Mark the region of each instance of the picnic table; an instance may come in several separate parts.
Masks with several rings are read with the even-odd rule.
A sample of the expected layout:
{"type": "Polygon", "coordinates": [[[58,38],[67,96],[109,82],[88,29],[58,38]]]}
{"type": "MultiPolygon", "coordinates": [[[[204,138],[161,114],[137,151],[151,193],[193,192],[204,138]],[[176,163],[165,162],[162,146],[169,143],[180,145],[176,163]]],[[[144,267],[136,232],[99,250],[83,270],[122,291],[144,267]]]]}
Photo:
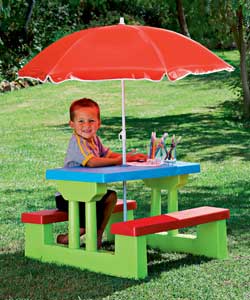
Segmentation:
{"type": "MultiPolygon", "coordinates": [[[[176,222],[177,215],[170,215],[178,213],[178,190],[187,183],[189,175],[200,172],[200,164],[178,161],[174,164],[165,164],[153,167],[123,166],[118,166],[95,168],[80,167],[51,169],[46,171],[46,179],[56,181],[57,189],[69,203],[68,221],[69,225],[69,246],[57,245],[51,236],[51,224],[42,224],[35,226],[26,222],[26,238],[25,255],[47,262],[52,262],[117,276],[132,278],[143,278],[147,276],[146,245],[166,251],[177,251],[220,258],[227,258],[225,219],[230,216],[224,211],[211,210],[210,215],[217,216],[213,219],[208,220],[208,214],[205,210],[189,212],[187,220],[187,213],[181,214],[178,222],[176,222]],[[111,230],[115,237],[115,251],[97,250],[96,203],[106,192],[108,183],[132,180],[142,180],[151,190],[151,197],[150,210],[145,217],[150,218],[113,224],[111,230]],[[79,225],[79,202],[85,202],[86,208],[86,231],[85,248],[80,248],[79,225]],[[178,228],[212,222],[216,225],[205,228],[199,238],[189,235],[178,234],[178,228]],[[161,212],[161,190],[168,190],[167,211],[161,212]],[[208,245],[213,239],[217,241],[219,236],[219,241],[213,249],[208,245]],[[167,222],[161,218],[170,213],[167,222]],[[156,233],[165,229],[169,231],[160,234],[156,233]],[[204,235],[208,237],[208,242],[205,241],[204,235]],[[207,235],[208,230],[212,233],[207,235]],[[193,217],[190,219],[190,212],[193,217]]],[[[136,199],[139,206],[141,199],[136,199]]]]}

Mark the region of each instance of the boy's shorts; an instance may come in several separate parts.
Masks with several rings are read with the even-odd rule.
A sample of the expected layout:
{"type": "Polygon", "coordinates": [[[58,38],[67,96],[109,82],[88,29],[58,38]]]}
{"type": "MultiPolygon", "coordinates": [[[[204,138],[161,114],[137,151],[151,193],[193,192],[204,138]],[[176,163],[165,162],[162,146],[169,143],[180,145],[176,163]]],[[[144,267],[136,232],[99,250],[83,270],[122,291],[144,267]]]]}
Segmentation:
{"type": "MultiPolygon", "coordinates": [[[[103,217],[105,202],[108,196],[113,192],[115,191],[111,190],[107,190],[107,192],[101,199],[101,200],[96,202],[96,206],[97,214],[96,212],[97,218],[97,229],[100,229],[103,219],[103,217]]],[[[68,212],[68,201],[67,201],[59,194],[58,193],[55,197],[56,205],[57,209],[68,212]]],[[[85,228],[85,203],[83,202],[79,202],[79,214],[80,226],[81,228],[85,228]]]]}

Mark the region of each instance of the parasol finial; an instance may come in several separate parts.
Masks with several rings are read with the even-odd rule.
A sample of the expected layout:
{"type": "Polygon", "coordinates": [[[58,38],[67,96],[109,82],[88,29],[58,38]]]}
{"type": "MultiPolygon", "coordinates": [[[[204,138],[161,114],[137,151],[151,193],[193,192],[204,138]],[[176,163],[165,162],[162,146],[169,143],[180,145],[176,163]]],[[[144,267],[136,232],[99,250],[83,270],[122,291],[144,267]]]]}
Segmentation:
{"type": "Polygon", "coordinates": [[[119,24],[125,25],[124,17],[120,17],[120,21],[119,24]]]}

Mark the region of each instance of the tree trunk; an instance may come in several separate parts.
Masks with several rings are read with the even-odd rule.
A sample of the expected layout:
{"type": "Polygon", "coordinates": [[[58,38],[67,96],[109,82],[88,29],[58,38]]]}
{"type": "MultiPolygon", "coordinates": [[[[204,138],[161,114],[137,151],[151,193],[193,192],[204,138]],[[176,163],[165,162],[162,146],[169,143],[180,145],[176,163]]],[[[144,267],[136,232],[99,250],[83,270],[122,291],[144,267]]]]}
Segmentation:
{"type": "Polygon", "coordinates": [[[244,46],[241,53],[240,54],[240,62],[241,76],[243,91],[243,112],[244,116],[246,119],[250,119],[250,93],[248,81],[248,76],[246,58],[246,45],[244,45],[244,46]]]}
{"type": "Polygon", "coordinates": [[[28,38],[28,28],[31,18],[32,13],[35,5],[35,1],[37,0],[29,0],[28,3],[29,3],[27,13],[25,19],[24,32],[24,37],[26,41],[28,38]]]}
{"type": "Polygon", "coordinates": [[[238,29],[240,58],[240,69],[241,77],[243,92],[243,114],[246,119],[250,119],[250,92],[248,80],[247,59],[247,48],[243,32],[243,19],[242,8],[241,5],[237,11],[237,25],[238,29]]]}
{"type": "Polygon", "coordinates": [[[178,19],[181,31],[182,34],[188,37],[190,37],[189,30],[188,32],[188,27],[187,25],[183,7],[182,0],[176,0],[176,6],[178,17],[178,19]]]}

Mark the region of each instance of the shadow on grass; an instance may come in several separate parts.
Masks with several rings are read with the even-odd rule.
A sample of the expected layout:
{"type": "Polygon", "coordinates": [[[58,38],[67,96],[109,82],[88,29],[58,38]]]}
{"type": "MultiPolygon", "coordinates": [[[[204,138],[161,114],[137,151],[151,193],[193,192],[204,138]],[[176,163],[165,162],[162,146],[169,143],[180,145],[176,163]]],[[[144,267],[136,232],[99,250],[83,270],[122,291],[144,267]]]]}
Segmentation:
{"type": "Polygon", "coordinates": [[[181,268],[189,265],[206,263],[211,259],[189,255],[162,254],[158,251],[148,249],[149,276],[144,280],[136,280],[120,278],[87,271],[71,267],[59,266],[54,264],[42,263],[36,260],[25,258],[23,252],[11,254],[4,254],[0,255],[1,269],[1,273],[5,275],[1,279],[1,299],[34,299],[38,300],[55,299],[102,299],[119,291],[128,289],[133,286],[142,284],[160,276],[159,273],[181,268]]]}
{"type": "MultiPolygon", "coordinates": [[[[170,136],[173,134],[183,137],[183,142],[178,146],[180,155],[177,159],[181,159],[189,154],[204,151],[201,161],[207,161],[209,160],[217,162],[236,157],[246,161],[250,161],[250,133],[249,128],[239,128],[233,119],[232,112],[228,107],[229,103],[225,102],[225,108],[222,103],[221,108],[215,107],[210,107],[211,110],[218,110],[218,112],[209,114],[201,114],[195,113],[170,116],[165,116],[150,118],[137,118],[126,116],[127,140],[128,142],[132,141],[134,148],[146,149],[145,141],[148,141],[152,131],[155,130],[159,133],[168,132],[170,136]]],[[[100,129],[100,136],[107,141],[116,141],[118,134],[121,130],[121,117],[107,117],[102,120],[102,126],[100,129]]],[[[71,131],[66,124],[56,126],[64,131],[71,131]]]]}
{"type": "Polygon", "coordinates": [[[198,256],[187,254],[168,254],[160,252],[160,251],[149,249],[148,252],[148,268],[149,278],[157,276],[158,277],[161,272],[165,272],[170,271],[173,269],[177,270],[177,269],[185,267],[192,265],[199,265],[210,261],[213,259],[202,256],[198,256]]]}

